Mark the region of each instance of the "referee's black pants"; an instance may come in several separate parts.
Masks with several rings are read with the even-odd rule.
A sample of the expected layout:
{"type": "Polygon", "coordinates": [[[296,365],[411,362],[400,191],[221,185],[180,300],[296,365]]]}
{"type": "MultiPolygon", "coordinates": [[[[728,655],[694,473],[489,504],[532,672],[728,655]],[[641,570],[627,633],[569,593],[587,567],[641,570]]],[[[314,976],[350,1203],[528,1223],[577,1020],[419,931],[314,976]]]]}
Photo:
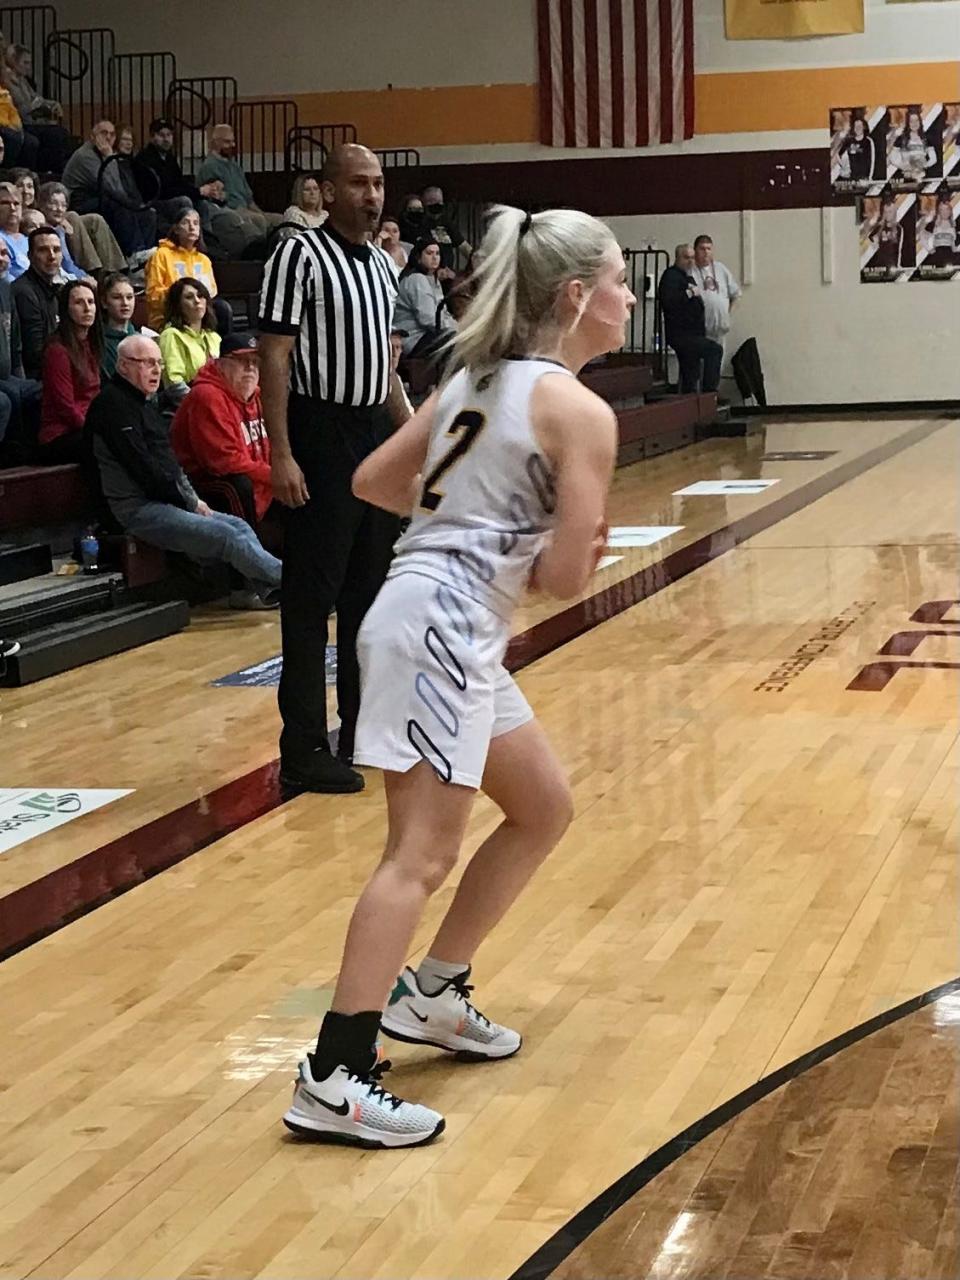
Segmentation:
{"type": "Polygon", "coordinates": [[[351,492],[352,474],[361,461],[389,435],[392,429],[386,406],[356,409],[291,394],[288,414],[289,436],[293,456],[303,472],[310,497],[307,505],[290,511],[285,526],[281,606],[283,663],[278,699],[283,725],[279,748],[286,763],[295,765],[316,749],[328,747],[325,678],[325,652],[330,611],[337,609],[337,696],[341,726],[338,751],[351,755],[360,699],[360,680],[355,641],[362,621],[385,578],[399,531],[399,518],[359,500],[351,492]]]}

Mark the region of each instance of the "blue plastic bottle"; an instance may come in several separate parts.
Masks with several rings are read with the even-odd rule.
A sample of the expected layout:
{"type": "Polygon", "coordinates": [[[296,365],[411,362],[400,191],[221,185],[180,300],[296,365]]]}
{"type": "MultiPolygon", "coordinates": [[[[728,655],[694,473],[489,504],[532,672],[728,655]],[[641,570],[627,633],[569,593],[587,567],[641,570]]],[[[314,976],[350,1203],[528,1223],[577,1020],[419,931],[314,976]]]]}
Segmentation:
{"type": "Polygon", "coordinates": [[[91,528],[82,538],[80,544],[82,567],[84,574],[95,574],[98,570],[99,542],[95,534],[91,528]]]}

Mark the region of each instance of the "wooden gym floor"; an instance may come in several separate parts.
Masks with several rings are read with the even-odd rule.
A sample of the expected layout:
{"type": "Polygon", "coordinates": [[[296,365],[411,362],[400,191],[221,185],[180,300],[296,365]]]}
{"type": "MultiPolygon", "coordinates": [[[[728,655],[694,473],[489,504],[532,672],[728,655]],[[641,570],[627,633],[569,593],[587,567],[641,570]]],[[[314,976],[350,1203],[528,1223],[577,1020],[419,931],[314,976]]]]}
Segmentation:
{"type": "MultiPolygon", "coordinates": [[[[777,422],[745,440],[715,441],[618,472],[611,500],[611,524],[684,527],[652,548],[617,549],[582,603],[529,602],[518,619],[511,663],[571,771],[579,814],[563,844],[477,959],[478,1000],[525,1032],[525,1051],[512,1061],[472,1068],[392,1044],[390,1085],[447,1113],[448,1131],[434,1147],[397,1154],[298,1145],[279,1126],[296,1063],[328,1002],[349,909],[384,840],[383,795],[374,772],[362,797],[280,797],[275,777],[277,719],[273,689],[211,687],[211,680],[278,653],[277,619],[205,610],[184,634],[28,688],[0,693],[4,786],[133,788],[132,795],[0,854],[0,1196],[0,1277],[415,1278],[646,1276],[934,1277],[956,1276],[956,992],[957,971],[958,591],[958,423],[945,419],[777,422]],[[779,480],[758,496],[673,497],[693,480],[779,480]],[[829,456],[765,461],[764,454],[800,451],[829,456]]],[[[420,954],[452,889],[433,902],[415,943],[420,954]]],[[[493,808],[477,802],[470,843],[492,828],[493,808]]]]}

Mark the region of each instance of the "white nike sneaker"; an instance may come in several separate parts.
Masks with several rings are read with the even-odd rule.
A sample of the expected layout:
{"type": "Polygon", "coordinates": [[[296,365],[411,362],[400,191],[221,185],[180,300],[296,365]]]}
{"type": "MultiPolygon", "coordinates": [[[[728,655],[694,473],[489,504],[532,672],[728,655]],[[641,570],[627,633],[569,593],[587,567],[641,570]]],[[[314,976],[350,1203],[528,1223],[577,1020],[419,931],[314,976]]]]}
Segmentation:
{"type": "Polygon", "coordinates": [[[366,1076],[352,1072],[344,1065],[338,1066],[324,1079],[317,1081],[313,1077],[309,1058],[300,1063],[291,1105],[283,1117],[284,1124],[296,1135],[316,1141],[344,1143],[369,1148],[399,1148],[426,1144],[443,1132],[446,1122],[440,1114],[422,1105],[408,1103],[386,1091],[379,1083],[381,1076],[390,1066],[390,1062],[378,1062],[366,1076]]]}
{"type": "Polygon", "coordinates": [[[518,1052],[523,1043],[519,1033],[489,1020],[472,1005],[468,998],[473,988],[467,984],[470,970],[447,982],[438,994],[429,996],[420,989],[415,971],[405,966],[391,994],[381,1022],[382,1030],[393,1038],[405,1042],[430,1045],[457,1053],[461,1059],[470,1061],[505,1058],[518,1052]]]}

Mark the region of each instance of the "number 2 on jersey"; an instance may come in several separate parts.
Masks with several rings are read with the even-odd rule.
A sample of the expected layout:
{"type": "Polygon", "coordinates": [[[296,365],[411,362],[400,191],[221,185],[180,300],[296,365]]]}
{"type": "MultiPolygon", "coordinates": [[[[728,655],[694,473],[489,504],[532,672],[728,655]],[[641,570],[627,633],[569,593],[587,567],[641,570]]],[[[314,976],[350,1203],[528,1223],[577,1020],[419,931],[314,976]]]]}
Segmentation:
{"type": "Polygon", "coordinates": [[[426,478],[421,499],[421,508],[430,511],[435,511],[444,497],[444,491],[438,486],[442,477],[466,455],[473,445],[486,424],[486,415],[479,411],[468,409],[460,412],[450,426],[446,436],[456,438],[456,443],[448,450],[426,478]]]}

